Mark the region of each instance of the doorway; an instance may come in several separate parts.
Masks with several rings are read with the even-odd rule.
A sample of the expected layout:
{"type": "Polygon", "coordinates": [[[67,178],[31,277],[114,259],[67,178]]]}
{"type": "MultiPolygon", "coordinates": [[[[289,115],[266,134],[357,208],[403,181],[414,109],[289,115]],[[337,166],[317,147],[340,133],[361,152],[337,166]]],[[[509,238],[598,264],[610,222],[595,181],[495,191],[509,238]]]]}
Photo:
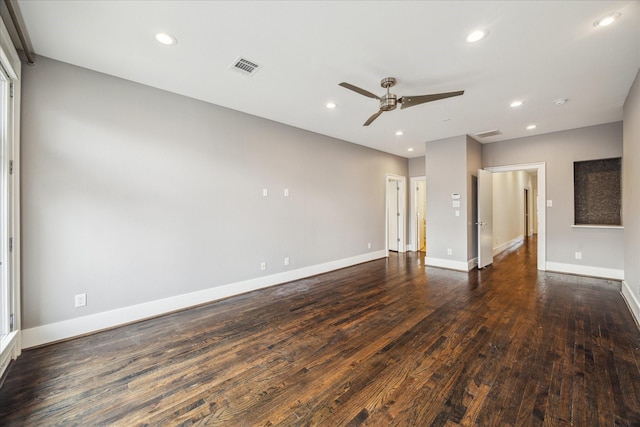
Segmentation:
{"type": "Polygon", "coordinates": [[[411,177],[411,209],[410,234],[411,238],[410,245],[412,251],[426,252],[426,177],[411,177]]]}
{"type": "Polygon", "coordinates": [[[387,251],[405,252],[405,203],[406,181],[405,177],[395,175],[387,174],[385,182],[386,194],[385,201],[386,209],[386,231],[387,251]]]}
{"type": "Polygon", "coordinates": [[[536,214],[532,216],[537,219],[536,225],[529,222],[530,227],[529,231],[537,232],[537,270],[546,271],[546,166],[545,162],[535,163],[514,165],[487,167],[484,169],[494,173],[499,172],[526,171],[535,176],[536,201],[529,203],[529,209],[532,209],[532,204],[536,210],[536,214]]]}

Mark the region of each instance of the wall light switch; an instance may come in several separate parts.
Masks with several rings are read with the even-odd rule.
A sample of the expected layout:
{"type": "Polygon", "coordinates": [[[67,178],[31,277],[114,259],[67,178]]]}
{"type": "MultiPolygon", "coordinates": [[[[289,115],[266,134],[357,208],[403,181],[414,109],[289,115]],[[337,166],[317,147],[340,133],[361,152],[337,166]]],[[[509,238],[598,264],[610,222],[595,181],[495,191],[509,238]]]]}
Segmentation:
{"type": "Polygon", "coordinates": [[[546,206],[548,207],[552,207],[553,205],[553,204],[552,200],[547,200],[546,202],[546,206]]]}
{"type": "Polygon", "coordinates": [[[454,200],[452,203],[452,207],[460,207],[460,201],[458,200],[454,200]]]}
{"type": "Polygon", "coordinates": [[[289,197],[289,189],[287,188],[285,188],[283,192],[284,193],[284,197],[289,197]]]}

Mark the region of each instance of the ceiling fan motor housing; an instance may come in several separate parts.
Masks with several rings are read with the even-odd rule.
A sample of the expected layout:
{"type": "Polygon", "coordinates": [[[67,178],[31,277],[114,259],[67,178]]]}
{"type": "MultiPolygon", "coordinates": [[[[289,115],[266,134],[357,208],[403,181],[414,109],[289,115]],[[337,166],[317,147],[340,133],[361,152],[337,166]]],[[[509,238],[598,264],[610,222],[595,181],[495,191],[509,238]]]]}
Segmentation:
{"type": "Polygon", "coordinates": [[[380,97],[380,110],[385,111],[389,111],[394,110],[397,106],[397,99],[396,95],[391,93],[388,93],[380,97]]]}

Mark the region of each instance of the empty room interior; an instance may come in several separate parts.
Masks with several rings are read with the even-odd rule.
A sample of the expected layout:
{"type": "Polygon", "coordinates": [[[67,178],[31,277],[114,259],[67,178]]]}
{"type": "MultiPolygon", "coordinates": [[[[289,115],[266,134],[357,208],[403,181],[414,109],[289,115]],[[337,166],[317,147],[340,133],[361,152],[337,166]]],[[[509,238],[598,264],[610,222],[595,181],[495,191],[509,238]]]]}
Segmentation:
{"type": "Polygon", "coordinates": [[[0,13],[0,425],[35,425],[424,426],[481,425],[640,426],[640,1],[353,1],[1,0],[0,13]]]}

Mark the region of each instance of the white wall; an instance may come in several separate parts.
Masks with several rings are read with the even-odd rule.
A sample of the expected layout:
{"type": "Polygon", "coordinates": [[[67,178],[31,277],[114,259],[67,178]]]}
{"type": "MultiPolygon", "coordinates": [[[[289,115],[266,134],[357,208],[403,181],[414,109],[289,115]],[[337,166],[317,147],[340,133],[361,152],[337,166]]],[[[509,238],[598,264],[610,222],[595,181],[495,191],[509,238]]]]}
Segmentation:
{"type": "Polygon", "coordinates": [[[177,306],[286,280],[294,276],[383,256],[385,246],[384,223],[385,173],[408,176],[408,160],[395,156],[44,58],[38,58],[37,64],[24,70],[22,165],[23,193],[23,318],[27,341],[35,344],[70,333],[84,333],[78,323],[101,319],[93,325],[102,328],[137,313],[154,314],[148,305],[155,301],[176,302],[175,298],[190,294],[177,306]],[[87,293],[88,306],[74,309],[74,294],[87,293]],[[267,271],[259,269],[262,261],[267,262],[267,271]],[[284,266],[283,258],[290,257],[290,266],[284,266]],[[268,198],[261,195],[264,188],[268,189],[268,198]],[[222,294],[209,291],[224,288],[222,294]]]}
{"type": "Polygon", "coordinates": [[[574,219],[573,196],[573,162],[578,161],[617,157],[622,156],[622,122],[606,124],[483,145],[483,163],[485,167],[541,162],[546,162],[546,182],[547,200],[551,200],[553,207],[546,207],[547,269],[552,270],[615,278],[622,278],[624,266],[623,229],[593,229],[572,227],[574,219]],[[575,252],[582,252],[582,260],[575,260],[575,252]]]}
{"type": "Polygon", "coordinates": [[[637,320],[640,325],[640,179],[640,69],[630,90],[624,105],[623,146],[623,208],[624,240],[624,272],[623,293],[637,320]]]}

